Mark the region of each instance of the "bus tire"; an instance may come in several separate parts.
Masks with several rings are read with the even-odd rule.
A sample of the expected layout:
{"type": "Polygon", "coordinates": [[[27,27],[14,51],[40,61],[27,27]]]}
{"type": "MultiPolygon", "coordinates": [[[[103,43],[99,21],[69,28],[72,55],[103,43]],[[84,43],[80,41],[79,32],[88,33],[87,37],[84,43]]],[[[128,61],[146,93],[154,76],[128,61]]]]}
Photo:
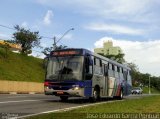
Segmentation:
{"type": "Polygon", "coordinates": [[[123,89],[121,89],[120,94],[120,96],[118,96],[118,99],[121,100],[123,99],[123,89]]]}
{"type": "Polygon", "coordinates": [[[118,96],[113,96],[114,99],[122,100],[123,98],[123,90],[121,88],[120,93],[120,95],[118,96]]]}
{"type": "Polygon", "coordinates": [[[68,100],[68,96],[60,96],[60,98],[62,102],[66,102],[68,100]]]}
{"type": "Polygon", "coordinates": [[[95,88],[93,92],[93,97],[90,98],[91,102],[95,102],[99,100],[100,98],[100,90],[99,92],[98,88],[95,88]]]}

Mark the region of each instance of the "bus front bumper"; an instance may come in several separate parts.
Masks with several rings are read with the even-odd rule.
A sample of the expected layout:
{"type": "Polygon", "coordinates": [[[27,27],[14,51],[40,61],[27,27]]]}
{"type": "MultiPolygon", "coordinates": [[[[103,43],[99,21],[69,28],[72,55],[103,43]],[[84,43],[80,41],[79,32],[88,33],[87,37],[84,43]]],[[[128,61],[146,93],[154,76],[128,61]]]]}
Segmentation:
{"type": "Polygon", "coordinates": [[[72,88],[68,90],[55,90],[51,88],[47,87],[44,87],[44,91],[45,95],[49,95],[62,96],[77,97],[85,97],[84,92],[84,88],[80,88],[78,87],[72,88]]]}

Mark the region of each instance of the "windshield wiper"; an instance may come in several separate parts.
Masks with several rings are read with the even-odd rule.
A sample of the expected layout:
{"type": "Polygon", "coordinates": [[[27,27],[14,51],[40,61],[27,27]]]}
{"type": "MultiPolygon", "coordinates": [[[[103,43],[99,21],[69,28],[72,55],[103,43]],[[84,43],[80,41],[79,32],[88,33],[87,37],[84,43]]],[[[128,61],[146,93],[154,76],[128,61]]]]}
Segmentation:
{"type": "Polygon", "coordinates": [[[56,79],[57,76],[54,74],[53,74],[49,76],[49,79],[56,79]]]}

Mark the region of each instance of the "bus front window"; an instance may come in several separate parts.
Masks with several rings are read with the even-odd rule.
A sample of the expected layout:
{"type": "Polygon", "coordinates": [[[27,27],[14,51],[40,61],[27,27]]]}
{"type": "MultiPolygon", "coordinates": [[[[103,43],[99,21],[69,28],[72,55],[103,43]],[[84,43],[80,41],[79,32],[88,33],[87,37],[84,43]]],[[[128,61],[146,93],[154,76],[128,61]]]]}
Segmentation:
{"type": "Polygon", "coordinates": [[[80,56],[68,56],[66,57],[53,57],[49,59],[48,63],[47,72],[46,79],[61,80],[81,80],[82,78],[82,57],[80,56]]]}

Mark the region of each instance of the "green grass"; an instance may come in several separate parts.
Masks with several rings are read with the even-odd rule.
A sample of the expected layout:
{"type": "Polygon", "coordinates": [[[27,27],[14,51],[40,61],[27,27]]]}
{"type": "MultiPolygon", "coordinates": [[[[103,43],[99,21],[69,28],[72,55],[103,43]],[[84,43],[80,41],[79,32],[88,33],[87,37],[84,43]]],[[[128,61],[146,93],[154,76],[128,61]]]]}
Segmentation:
{"type": "Polygon", "coordinates": [[[74,118],[79,119],[87,118],[87,115],[90,114],[110,114],[121,114],[121,115],[126,113],[130,113],[134,115],[142,113],[160,113],[160,105],[159,100],[160,102],[160,96],[158,95],[156,96],[151,96],[138,99],[120,101],[109,103],[92,106],[84,108],[81,108],[65,112],[59,113],[52,113],[40,115],[28,118],[31,119],[76,119],[74,118]]]}
{"type": "Polygon", "coordinates": [[[31,56],[26,56],[19,54],[11,52],[8,52],[8,54],[6,58],[5,55],[5,50],[2,48],[0,48],[0,80],[4,80],[19,81],[36,82],[43,82],[44,80],[45,71],[44,70],[42,66],[42,64],[43,60],[41,59],[35,58],[31,56]]]}
{"type": "MultiPolygon", "coordinates": [[[[155,94],[159,94],[160,92],[160,91],[153,87],[151,88],[150,89],[151,93],[155,94]]],[[[148,94],[149,93],[149,89],[150,88],[146,87],[141,88],[143,89],[143,93],[148,94]]]]}

